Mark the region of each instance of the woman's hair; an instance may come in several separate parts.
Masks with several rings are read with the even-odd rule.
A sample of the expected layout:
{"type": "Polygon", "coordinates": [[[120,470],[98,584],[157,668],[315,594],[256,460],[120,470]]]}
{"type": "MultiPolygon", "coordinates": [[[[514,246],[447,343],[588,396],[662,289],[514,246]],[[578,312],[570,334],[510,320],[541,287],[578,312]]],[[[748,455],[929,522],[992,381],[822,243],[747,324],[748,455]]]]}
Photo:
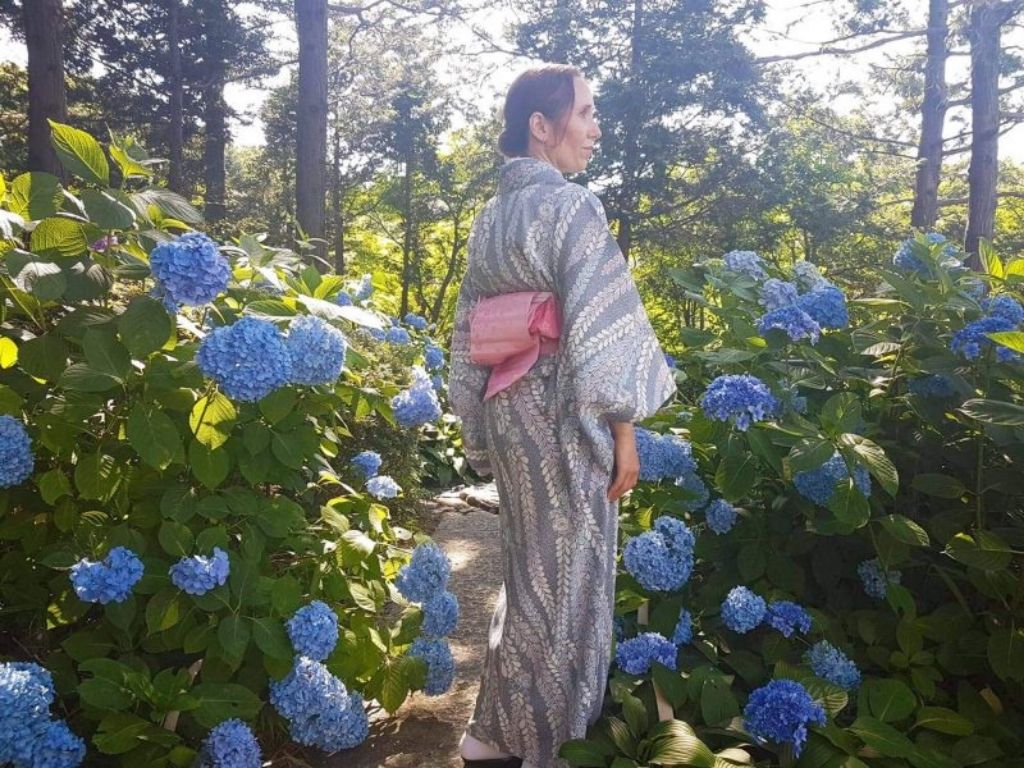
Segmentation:
{"type": "Polygon", "coordinates": [[[503,112],[504,118],[504,128],[498,140],[498,146],[501,153],[507,157],[524,157],[528,151],[530,134],[529,121],[532,114],[540,111],[549,121],[557,122],[564,131],[565,117],[570,114],[574,104],[575,87],[574,79],[583,75],[576,68],[568,65],[550,65],[523,71],[511,85],[506,96],[503,112]]]}

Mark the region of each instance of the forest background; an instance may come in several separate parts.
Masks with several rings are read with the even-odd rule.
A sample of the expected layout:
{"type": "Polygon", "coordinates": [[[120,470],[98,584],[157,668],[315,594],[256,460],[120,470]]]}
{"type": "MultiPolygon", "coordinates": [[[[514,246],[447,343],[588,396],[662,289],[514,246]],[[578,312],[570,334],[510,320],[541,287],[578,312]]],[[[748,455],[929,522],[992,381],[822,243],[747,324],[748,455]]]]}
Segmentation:
{"type": "Polygon", "coordinates": [[[979,236],[992,238],[1001,253],[1018,253],[1024,238],[1024,2],[984,0],[804,0],[672,0],[483,3],[476,0],[366,0],[362,2],[179,0],[148,2],[27,0],[0,5],[6,62],[0,65],[0,168],[9,178],[29,168],[61,172],[39,113],[99,135],[133,139],[148,149],[168,187],[200,205],[210,234],[223,238],[265,233],[267,245],[299,246],[322,269],[352,275],[373,273],[399,316],[414,310],[447,332],[473,217],[495,189],[500,94],[517,71],[541,61],[573,62],[595,82],[602,131],[599,153],[581,181],[599,193],[667,350],[676,346],[680,325],[701,323],[698,309],[665,271],[733,249],[753,249],[781,264],[807,258],[856,291],[870,266],[886,265],[912,226],[941,232],[974,253],[979,236]]]}

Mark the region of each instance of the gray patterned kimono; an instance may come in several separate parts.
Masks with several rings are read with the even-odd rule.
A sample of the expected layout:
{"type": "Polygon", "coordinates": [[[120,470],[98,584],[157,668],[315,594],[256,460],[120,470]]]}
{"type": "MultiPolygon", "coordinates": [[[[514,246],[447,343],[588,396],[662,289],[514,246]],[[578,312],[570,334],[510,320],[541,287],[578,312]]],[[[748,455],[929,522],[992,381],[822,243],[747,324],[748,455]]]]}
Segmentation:
{"type": "Polygon", "coordinates": [[[675,385],[623,257],[609,231],[603,206],[592,192],[568,182],[552,165],[532,158],[516,158],[503,165],[498,190],[474,222],[469,243],[469,265],[459,293],[451,352],[450,396],[453,409],[461,419],[466,457],[477,472],[494,476],[500,500],[503,585],[490,626],[484,671],[469,734],[523,760],[532,768],[563,768],[569,764],[556,756],[562,741],[585,736],[586,727],[599,717],[610,662],[618,504],[606,500],[614,464],[610,421],[637,421],[654,413],[675,392],[675,385]],[[469,361],[469,310],[478,298],[532,289],[557,295],[563,319],[557,355],[543,356],[525,376],[485,403],[481,401],[490,368],[469,361]]]}

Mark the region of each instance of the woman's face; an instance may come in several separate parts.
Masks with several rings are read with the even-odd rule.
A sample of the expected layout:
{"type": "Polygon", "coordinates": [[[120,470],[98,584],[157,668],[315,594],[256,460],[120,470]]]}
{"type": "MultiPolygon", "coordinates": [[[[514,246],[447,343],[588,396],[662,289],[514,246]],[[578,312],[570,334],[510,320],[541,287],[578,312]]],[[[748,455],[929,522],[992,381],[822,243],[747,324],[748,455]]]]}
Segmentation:
{"type": "Polygon", "coordinates": [[[602,134],[597,123],[593,98],[590,87],[583,78],[574,78],[574,102],[571,113],[565,118],[564,131],[559,142],[559,126],[555,123],[544,120],[546,130],[541,150],[544,158],[550,162],[564,174],[578,173],[584,170],[592,157],[596,143],[602,134]]]}

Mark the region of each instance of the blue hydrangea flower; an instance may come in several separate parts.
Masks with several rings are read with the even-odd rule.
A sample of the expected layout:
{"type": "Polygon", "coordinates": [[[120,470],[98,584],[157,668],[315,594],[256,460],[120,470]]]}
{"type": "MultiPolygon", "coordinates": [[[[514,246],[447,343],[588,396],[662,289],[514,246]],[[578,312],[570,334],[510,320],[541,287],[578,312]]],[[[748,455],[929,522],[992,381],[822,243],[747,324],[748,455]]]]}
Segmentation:
{"type": "Polygon", "coordinates": [[[367,480],[366,484],[367,492],[376,498],[380,499],[395,498],[402,490],[395,480],[387,475],[377,475],[367,480]]]}
{"type": "Polygon", "coordinates": [[[343,290],[339,292],[335,298],[335,303],[340,306],[351,306],[354,302],[352,296],[346,291],[343,290]]]}
{"type": "Polygon", "coordinates": [[[246,315],[229,326],[218,327],[205,337],[201,343],[195,359],[203,374],[215,380],[228,397],[242,401],[258,401],[279,387],[287,384],[291,376],[291,357],[283,337],[274,323],[246,315]]]}
{"type": "Polygon", "coordinates": [[[657,662],[675,671],[677,664],[677,649],[675,645],[660,634],[655,632],[645,632],[622,642],[616,646],[616,664],[630,675],[641,675],[646,673],[650,670],[652,663],[657,662]]]}
{"type": "Polygon", "coordinates": [[[333,652],[339,637],[338,618],[334,611],[322,601],[314,600],[296,611],[286,624],[288,636],[297,654],[318,661],[323,661],[333,652]]]}
{"type": "Polygon", "coordinates": [[[766,385],[758,378],[747,374],[733,375],[719,375],[710,384],[701,399],[701,406],[709,418],[722,421],[730,420],[740,431],[746,431],[752,423],[768,419],[777,411],[779,404],[766,385]]]}
{"type": "Polygon", "coordinates": [[[776,329],[785,331],[790,340],[797,341],[805,338],[809,339],[812,346],[819,340],[821,332],[820,326],[808,313],[796,306],[790,305],[769,312],[760,317],[757,322],[757,328],[762,335],[766,335],[770,330],[776,329]]]}
{"type": "Polygon", "coordinates": [[[794,632],[805,634],[810,631],[812,623],[811,617],[804,608],[792,601],[774,601],[767,606],[767,613],[765,621],[768,625],[782,633],[786,638],[791,637],[794,632]]]}
{"type": "Polygon", "coordinates": [[[32,442],[22,422],[10,415],[0,415],[0,487],[7,488],[23,483],[32,473],[34,468],[34,455],[32,451],[32,442]]]}
{"type": "Polygon", "coordinates": [[[198,306],[211,302],[226,289],[231,272],[228,262],[220,252],[215,242],[202,233],[189,232],[171,241],[157,245],[150,253],[150,269],[158,283],[155,295],[161,298],[169,311],[175,312],[179,304],[198,306]]]}
{"type": "Polygon", "coordinates": [[[961,290],[969,296],[973,298],[977,301],[981,301],[988,293],[989,289],[985,281],[975,277],[969,277],[961,280],[960,285],[961,290]]]}
{"type": "MultiPolygon", "coordinates": [[[[798,472],[793,476],[794,484],[801,495],[819,505],[826,506],[834,494],[837,483],[850,477],[845,460],[837,451],[830,459],[815,469],[798,472]]],[[[871,485],[870,474],[866,468],[857,465],[854,470],[853,477],[855,486],[862,495],[869,498],[871,494],[871,485]]]]}
{"type": "Polygon", "coordinates": [[[372,282],[372,276],[369,274],[364,274],[354,293],[354,298],[358,301],[364,301],[370,297],[373,293],[374,289],[372,282]]]}
{"type": "Polygon", "coordinates": [[[49,708],[54,699],[53,681],[49,672],[35,663],[25,662],[0,663],[0,766],[12,762],[17,766],[31,766],[33,748],[49,724],[49,708]]]}
{"type": "Polygon", "coordinates": [[[672,636],[671,642],[677,646],[691,643],[693,638],[692,615],[688,610],[682,609],[672,636]]]}
{"type": "Polygon", "coordinates": [[[121,603],[128,599],[134,587],[142,577],[144,569],[142,562],[134,552],[124,547],[119,546],[111,549],[102,562],[94,562],[84,558],[71,567],[69,576],[77,596],[83,601],[105,604],[112,602],[121,603]]]}
{"type": "Polygon", "coordinates": [[[871,479],[869,471],[864,466],[855,466],[853,473],[853,480],[855,488],[866,498],[871,497],[871,479]]]}
{"type": "Polygon", "coordinates": [[[424,603],[444,591],[451,573],[451,562],[443,550],[435,544],[429,542],[420,545],[414,551],[410,562],[401,568],[395,580],[395,584],[400,593],[409,601],[424,603]]]}
{"type": "Polygon", "coordinates": [[[41,731],[32,747],[32,753],[31,768],[73,768],[81,764],[86,754],[86,745],[84,740],[71,731],[67,724],[63,721],[49,721],[41,731]]]}
{"type": "Polygon", "coordinates": [[[675,435],[661,435],[638,426],[635,430],[636,445],[640,464],[640,480],[655,481],[668,477],[678,477],[687,472],[694,472],[698,466],[692,456],[692,447],[689,442],[675,435]]]}
{"type": "Polygon", "coordinates": [[[444,639],[419,637],[414,641],[409,651],[409,655],[422,658],[427,662],[427,672],[426,683],[423,690],[428,695],[434,696],[443,694],[450,688],[454,679],[454,660],[448,643],[444,639]]]}
{"type": "Polygon", "coordinates": [[[769,312],[794,304],[798,297],[798,290],[795,284],[775,278],[768,278],[761,287],[758,303],[769,312]]]}
{"type": "Polygon", "coordinates": [[[988,338],[986,334],[997,332],[1015,330],[1016,326],[1012,321],[1003,316],[986,316],[969,324],[954,334],[950,346],[951,350],[969,360],[975,360],[988,348],[996,348],[996,359],[1002,362],[1010,362],[1020,358],[1020,355],[1005,347],[997,345],[988,338]]]}
{"type": "Polygon", "coordinates": [[[369,479],[377,475],[382,464],[382,459],[378,452],[367,450],[361,452],[352,458],[350,463],[362,472],[365,478],[369,479]]]}
{"type": "Polygon", "coordinates": [[[431,637],[444,637],[451,633],[456,627],[459,616],[459,606],[457,598],[454,594],[448,591],[444,591],[436,594],[423,603],[423,620],[421,626],[421,630],[424,635],[431,637]]]}
{"type": "Polygon", "coordinates": [[[436,421],[442,414],[440,404],[429,377],[423,369],[417,366],[413,368],[413,380],[410,386],[391,399],[391,405],[395,418],[399,425],[406,428],[414,428],[430,422],[436,421]]]}
{"type": "Polygon", "coordinates": [[[676,480],[675,485],[685,491],[686,497],[681,503],[684,509],[691,512],[697,512],[704,508],[710,498],[710,490],[701,478],[694,472],[686,472],[676,480]]]}
{"type": "Polygon", "coordinates": [[[723,602],[721,608],[721,614],[723,622],[729,629],[744,634],[759,626],[765,618],[767,607],[764,599],[757,595],[745,586],[737,586],[730,591],[723,602]]]}
{"type": "Polygon", "coordinates": [[[793,270],[794,276],[797,283],[803,291],[813,291],[832,286],[832,283],[822,276],[818,268],[814,263],[804,260],[795,263],[793,270]]]}
{"type": "Polygon", "coordinates": [[[288,721],[291,738],[299,744],[314,746],[328,752],[352,748],[363,742],[368,734],[368,720],[361,695],[356,692],[349,692],[342,681],[330,673],[322,663],[298,656],[289,675],[280,681],[270,681],[270,703],[288,721]]]}
{"type": "Polygon", "coordinates": [[[846,328],[849,324],[849,315],[845,297],[842,291],[833,286],[829,286],[802,294],[796,299],[796,305],[810,316],[821,328],[834,329],[846,328]]]}
{"type": "Polygon", "coordinates": [[[767,275],[763,267],[763,262],[760,256],[755,252],[734,250],[724,255],[724,260],[726,268],[733,272],[745,274],[757,280],[763,280],[767,275]]]}
{"type": "Polygon", "coordinates": [[[344,366],[347,344],[345,337],[339,330],[318,317],[305,315],[292,319],[286,343],[290,359],[291,374],[290,378],[291,382],[304,385],[334,384],[340,376],[344,366]]]}
{"type": "Polygon", "coordinates": [[[225,583],[229,575],[230,565],[227,553],[218,547],[214,547],[212,556],[200,556],[184,557],[170,567],[169,572],[172,583],[178,588],[191,595],[201,595],[225,583]]]}
{"type": "Polygon", "coordinates": [[[622,616],[615,616],[613,619],[613,632],[616,642],[620,642],[625,638],[626,626],[625,618],[622,616]]]}
{"type": "Polygon", "coordinates": [[[426,369],[430,371],[437,371],[444,367],[445,359],[445,353],[443,349],[431,343],[426,344],[424,353],[426,369]]]}
{"type": "Polygon", "coordinates": [[[676,369],[676,362],[675,358],[671,355],[667,353],[664,354],[666,365],[671,369],[676,369]]]}
{"type": "Polygon", "coordinates": [[[680,588],[689,580],[693,566],[693,551],[695,537],[683,522],[668,516],[662,516],[655,521],[653,529],[630,539],[624,549],[623,558],[627,571],[647,590],[669,592],[680,588]]]}
{"type": "Polygon", "coordinates": [[[826,716],[823,707],[815,702],[806,689],[795,680],[777,679],[755,690],[751,695],[744,710],[745,729],[761,742],[786,743],[792,744],[795,757],[799,757],[806,742],[808,724],[826,725],[826,716]]]}
{"type": "Polygon", "coordinates": [[[916,396],[926,398],[945,399],[953,397],[957,392],[951,379],[945,375],[934,374],[917,377],[908,381],[907,388],[909,393],[916,396]]]}
{"type": "Polygon", "coordinates": [[[259,768],[262,764],[262,755],[258,742],[248,725],[238,719],[230,719],[222,722],[210,731],[204,743],[204,752],[209,758],[212,768],[259,768]]]}
{"type": "Polygon", "coordinates": [[[900,245],[893,257],[893,265],[898,269],[905,272],[914,272],[923,274],[927,274],[928,268],[926,264],[913,253],[912,246],[915,240],[911,238],[903,241],[900,245]]]}
{"type": "Polygon", "coordinates": [[[409,312],[405,315],[404,320],[405,324],[416,330],[421,331],[426,330],[428,323],[425,317],[411,312],[409,312]]]}
{"type": "Polygon", "coordinates": [[[440,375],[435,374],[431,377],[431,381],[432,387],[436,393],[441,393],[444,385],[444,381],[440,375]]]}
{"type": "Polygon", "coordinates": [[[861,684],[861,674],[856,664],[845,655],[842,651],[831,645],[828,641],[822,640],[817,643],[804,654],[804,661],[810,665],[815,675],[849,691],[856,689],[861,684]]]}
{"type": "Polygon", "coordinates": [[[858,566],[857,571],[862,583],[865,592],[868,596],[878,599],[885,599],[887,595],[889,584],[900,584],[902,573],[897,570],[886,570],[878,558],[862,561],[858,566]]]}
{"type": "Polygon", "coordinates": [[[385,330],[378,328],[371,328],[365,328],[367,334],[372,338],[377,341],[385,341],[386,337],[386,333],[385,330]]]}
{"type": "Polygon", "coordinates": [[[985,300],[982,305],[985,310],[990,316],[997,317],[1001,317],[1009,321],[1016,326],[1024,324],[1024,306],[1014,298],[1006,294],[1001,294],[985,300]]]}
{"type": "Polygon", "coordinates": [[[411,343],[411,337],[408,331],[404,328],[397,326],[393,326],[385,331],[385,340],[390,343],[404,345],[411,343]]]}
{"type": "Polygon", "coordinates": [[[734,506],[724,499],[716,499],[706,508],[705,515],[709,528],[717,534],[725,534],[729,532],[735,524],[738,512],[734,506]]]}

